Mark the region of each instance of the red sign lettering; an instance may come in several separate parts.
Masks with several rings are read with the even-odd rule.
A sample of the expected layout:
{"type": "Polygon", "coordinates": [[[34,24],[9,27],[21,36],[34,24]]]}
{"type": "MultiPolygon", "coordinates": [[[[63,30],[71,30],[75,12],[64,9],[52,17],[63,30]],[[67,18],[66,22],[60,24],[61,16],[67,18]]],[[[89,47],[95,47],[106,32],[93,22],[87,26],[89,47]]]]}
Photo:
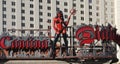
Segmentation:
{"type": "Polygon", "coordinates": [[[11,46],[6,46],[5,43],[6,39],[8,42],[10,39],[10,37],[8,36],[4,37],[3,36],[0,40],[0,44],[1,48],[2,48],[6,49],[10,47],[11,46]]]}
{"type": "Polygon", "coordinates": [[[81,26],[76,32],[75,36],[78,41],[79,39],[80,45],[80,46],[85,44],[89,44],[93,43],[95,39],[99,41],[100,39],[103,40],[107,40],[105,41],[110,40],[111,40],[115,41],[118,37],[116,35],[116,29],[111,27],[112,26],[104,27],[100,30],[99,28],[101,28],[97,25],[95,28],[95,31],[93,27],[89,26],[81,26]]]}
{"type": "Polygon", "coordinates": [[[35,48],[33,49],[39,48],[43,49],[48,48],[48,45],[49,41],[47,40],[39,41],[41,40],[20,40],[14,39],[16,40],[12,39],[14,40],[9,39],[12,37],[7,36],[6,37],[2,37],[0,40],[0,47],[4,49],[9,49],[7,48],[15,49],[13,48],[21,49],[25,49],[23,48],[27,49],[30,48],[28,49],[32,49],[35,48]],[[5,44],[6,42],[4,41],[8,41],[11,45],[9,45],[9,46],[5,44]],[[10,42],[11,41],[13,42],[10,42]]]}

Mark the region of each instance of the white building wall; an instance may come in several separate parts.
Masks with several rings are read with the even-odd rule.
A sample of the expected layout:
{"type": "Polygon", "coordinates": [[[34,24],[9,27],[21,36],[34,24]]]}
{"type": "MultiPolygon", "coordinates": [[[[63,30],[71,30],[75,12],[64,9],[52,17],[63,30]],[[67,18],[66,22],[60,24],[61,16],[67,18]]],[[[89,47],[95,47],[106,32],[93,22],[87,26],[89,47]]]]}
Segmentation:
{"type": "MultiPolygon", "coordinates": [[[[22,10],[21,6],[21,2],[23,1],[19,0],[16,0],[16,8],[15,6],[16,12],[15,11],[16,16],[16,20],[15,18],[16,26],[13,28],[18,29],[22,29],[21,26],[21,8],[22,10]]],[[[21,35],[21,32],[16,31],[15,34],[16,35],[21,35]]],[[[10,27],[10,29],[11,29],[11,28],[10,27]]]]}
{"type": "MultiPolygon", "coordinates": [[[[10,29],[14,28],[19,29],[39,29],[39,25],[43,25],[43,29],[47,29],[49,25],[50,26],[52,27],[53,16],[54,18],[56,15],[56,8],[58,8],[63,11],[64,15],[68,15],[69,17],[70,13],[69,11],[74,7],[77,11],[75,15],[76,19],[74,19],[73,20],[74,16],[72,16],[70,21],[69,26],[73,26],[73,23],[76,23],[76,25],[80,25],[82,23],[89,24],[93,24],[93,25],[97,23],[97,24],[102,25],[102,24],[105,25],[105,22],[113,24],[115,24],[114,21],[114,10],[113,13],[111,13],[111,10],[114,9],[114,5],[112,6],[111,2],[114,0],[93,0],[91,1],[93,2],[89,3],[90,0],[83,0],[83,2],[80,1],[82,0],[51,0],[51,3],[48,4],[47,1],[48,0],[42,0],[42,2],[39,1],[41,0],[32,0],[34,1],[26,0],[3,0],[6,1],[6,5],[4,5],[5,8],[6,6],[7,11],[4,11],[4,12],[6,15],[8,17],[3,19],[7,22],[7,25],[4,25],[4,28],[10,29]],[[15,13],[11,12],[11,9],[14,8],[16,9],[16,12],[15,13]],[[16,17],[16,19],[12,19],[11,16],[11,15],[15,15],[16,17]],[[34,14],[32,15],[30,14],[30,10],[33,10],[34,12],[34,14]],[[16,25],[14,26],[12,26],[12,22],[15,21],[16,23],[16,25]],[[30,24],[34,24],[34,28],[30,28],[30,24]],[[11,2],[15,2],[15,6],[13,6],[12,7],[11,2]],[[21,7],[21,3],[25,3],[25,6],[23,7],[21,7]],[[22,15],[23,16],[25,16],[25,20],[21,20],[22,15]],[[33,17],[34,19],[34,21],[30,21],[30,17],[33,17]],[[21,23],[25,23],[25,27],[21,26],[21,23]],[[50,7],[51,7],[51,10],[47,10],[48,5],[50,7]],[[42,18],[43,20],[44,21],[40,22],[39,18],[42,18]],[[51,24],[47,22],[48,20],[49,19],[51,20],[51,24]],[[67,6],[64,6],[64,2],[67,2],[67,6]],[[30,8],[30,4],[33,4],[33,8],[30,8]],[[25,13],[21,13],[21,10],[25,10],[25,13]],[[67,9],[68,11],[69,12],[64,12],[64,9],[67,9]],[[39,15],[39,12],[42,12],[43,14],[44,15],[39,15]],[[51,16],[46,15],[49,13],[51,13],[51,16]],[[85,6],[82,8],[79,6],[81,5],[85,6]],[[92,6],[92,9],[89,9],[89,6],[92,6]],[[92,12],[92,15],[89,15],[89,12],[92,12]],[[59,5],[55,2],[58,1],[59,1],[59,5]],[[40,4],[42,7],[42,9],[39,8],[40,4]],[[81,11],[85,12],[83,13],[85,14],[81,14],[81,11]],[[81,17],[85,18],[83,19],[85,20],[81,20],[81,17]],[[92,21],[89,20],[89,18],[92,18],[92,21]],[[73,6],[73,4],[76,4],[76,6],[73,6]],[[98,13],[98,16],[95,15],[98,13]],[[105,4],[107,1],[107,5],[105,4]],[[98,10],[97,8],[98,6],[98,10]],[[107,11],[106,9],[107,7],[107,11]]],[[[30,33],[30,31],[26,31],[25,34],[21,34],[20,30],[19,32],[16,32],[15,35],[19,35],[22,36],[22,35],[24,36],[30,33]]],[[[34,32],[36,36],[39,35],[39,32],[36,31],[34,32]]],[[[50,30],[52,31],[52,37],[54,34],[54,30],[50,30]]],[[[2,22],[2,15],[1,15],[0,14],[1,22],[2,22]]],[[[2,24],[0,29],[2,32],[2,24]]],[[[1,1],[1,6],[3,6],[2,3],[2,0],[1,1]]],[[[2,8],[1,7],[1,12],[0,13],[2,14],[2,8]]],[[[67,20],[67,18],[64,19],[67,20]]],[[[47,33],[42,33],[45,34],[47,33]]],[[[2,23],[0,23],[1,25],[2,23]]]]}
{"type": "Polygon", "coordinates": [[[84,8],[85,6],[84,11],[84,23],[86,24],[90,24],[89,17],[90,17],[89,14],[89,10],[90,12],[89,7],[89,1],[88,0],[84,0],[84,8]]]}
{"type": "MultiPolygon", "coordinates": [[[[39,29],[39,6],[38,7],[39,3],[39,0],[34,0],[34,4],[37,4],[35,5],[34,5],[34,9],[35,13],[34,11],[34,19],[35,17],[34,21],[35,19],[34,24],[34,28],[37,29],[35,28],[39,29]],[[37,9],[38,11],[36,11],[37,9]]],[[[39,32],[37,31],[34,32],[36,37],[37,36],[39,35],[39,32]]]]}
{"type": "Polygon", "coordinates": [[[4,28],[7,28],[7,30],[13,28],[11,25],[12,21],[16,21],[14,20],[12,20],[12,15],[16,15],[13,13],[11,13],[11,9],[14,8],[15,8],[15,6],[11,6],[12,4],[12,0],[8,0],[6,3],[6,5],[3,5],[6,7],[6,11],[2,13],[6,14],[6,18],[3,19],[6,21],[6,25],[4,25],[4,28]]]}
{"type": "MultiPolygon", "coordinates": [[[[28,0],[23,0],[23,3],[25,3],[25,7],[22,8],[25,10],[25,15],[24,13],[25,19],[26,20],[22,22],[25,23],[25,27],[22,28],[24,29],[31,29],[30,26],[30,24],[34,21],[30,21],[30,17],[33,17],[33,15],[30,15],[30,9],[31,11],[30,6],[30,1],[28,0]]],[[[25,35],[27,34],[31,34],[30,33],[29,31],[26,31],[25,35]]],[[[34,7],[34,6],[33,5],[33,7],[34,7]]],[[[32,8],[32,10],[33,10],[33,9],[32,8]]],[[[22,13],[22,15],[23,15],[23,14],[22,13]]]]}
{"type": "Polygon", "coordinates": [[[3,29],[2,30],[3,26],[2,28],[3,24],[2,26],[3,17],[2,19],[3,9],[2,0],[0,0],[0,7],[1,5],[0,10],[0,35],[2,33],[3,29]]]}
{"type": "Polygon", "coordinates": [[[114,0],[108,0],[110,1],[106,0],[105,1],[105,11],[106,9],[105,13],[106,17],[104,18],[106,18],[106,22],[109,23],[114,27],[115,27],[115,19],[114,8],[115,10],[114,5],[114,0]]]}
{"type": "Polygon", "coordinates": [[[120,7],[119,3],[120,5],[120,0],[115,0],[115,20],[117,29],[118,29],[117,31],[120,35],[120,7]]]}

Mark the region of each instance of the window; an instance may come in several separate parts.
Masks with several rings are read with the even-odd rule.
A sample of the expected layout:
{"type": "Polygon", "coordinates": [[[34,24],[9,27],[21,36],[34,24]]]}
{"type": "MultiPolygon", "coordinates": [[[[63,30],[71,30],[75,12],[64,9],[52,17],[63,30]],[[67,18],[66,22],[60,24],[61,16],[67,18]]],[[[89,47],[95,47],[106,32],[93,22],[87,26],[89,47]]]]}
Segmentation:
{"type": "Polygon", "coordinates": [[[6,1],[3,0],[3,4],[6,4],[6,1]]]}
{"type": "Polygon", "coordinates": [[[50,8],[48,5],[47,10],[51,10],[51,6],[50,8]]]}
{"type": "Polygon", "coordinates": [[[84,11],[81,11],[81,14],[84,14],[84,11]]]}
{"type": "Polygon", "coordinates": [[[82,2],[83,2],[83,0],[79,0],[82,2]]]}
{"type": "Polygon", "coordinates": [[[89,18],[89,21],[92,21],[92,18],[89,18]]]}
{"type": "Polygon", "coordinates": [[[64,12],[68,12],[68,9],[64,9],[64,12]]]}
{"type": "Polygon", "coordinates": [[[12,12],[15,12],[15,10],[16,9],[12,8],[12,12]]]}
{"type": "Polygon", "coordinates": [[[92,12],[89,12],[89,15],[92,15],[92,12]]]}
{"type": "Polygon", "coordinates": [[[57,8],[56,7],[56,11],[59,11],[61,9],[57,8]]]}
{"type": "Polygon", "coordinates": [[[111,6],[114,6],[114,2],[111,2],[111,6]]]}
{"type": "Polygon", "coordinates": [[[21,3],[21,6],[24,7],[25,7],[25,3],[21,3]]]}
{"type": "Polygon", "coordinates": [[[12,26],[15,26],[17,24],[14,22],[12,22],[12,26]]]}
{"type": "Polygon", "coordinates": [[[51,29],[51,26],[48,26],[48,29],[51,29]]]}
{"type": "Polygon", "coordinates": [[[42,9],[43,8],[41,4],[39,7],[39,9],[42,9]]]}
{"type": "Polygon", "coordinates": [[[25,27],[25,23],[21,23],[21,26],[24,27],[25,27]]]}
{"type": "Polygon", "coordinates": [[[107,5],[107,2],[105,2],[105,5],[107,5]]]}
{"type": "Polygon", "coordinates": [[[30,28],[34,28],[34,24],[30,24],[30,28]]]}
{"type": "Polygon", "coordinates": [[[48,35],[51,35],[50,31],[49,33],[48,31],[48,35]]]}
{"type": "Polygon", "coordinates": [[[3,14],[3,18],[6,18],[6,14],[3,14]]]}
{"type": "Polygon", "coordinates": [[[42,0],[39,0],[39,2],[42,2],[42,0]]]}
{"type": "Polygon", "coordinates": [[[114,14],[111,14],[111,18],[114,18],[114,14]]]}
{"type": "Polygon", "coordinates": [[[51,13],[47,13],[47,16],[51,16],[51,13]]]}
{"type": "Polygon", "coordinates": [[[43,15],[43,13],[41,12],[39,12],[39,15],[43,15]]]}
{"type": "Polygon", "coordinates": [[[3,28],[3,32],[6,32],[7,29],[5,28],[3,28]]]}
{"type": "Polygon", "coordinates": [[[33,8],[34,7],[33,4],[30,4],[30,8],[33,8]]]}
{"type": "Polygon", "coordinates": [[[41,18],[40,17],[39,22],[43,22],[43,19],[41,18]]]}
{"type": "Polygon", "coordinates": [[[92,6],[89,6],[89,9],[92,9],[92,6]]]}
{"type": "Polygon", "coordinates": [[[74,21],[76,18],[76,16],[73,16],[74,21]]]}
{"type": "Polygon", "coordinates": [[[22,30],[21,33],[25,33],[25,30],[22,30]]]}
{"type": "Polygon", "coordinates": [[[81,20],[84,20],[84,17],[81,17],[81,20]]]}
{"type": "Polygon", "coordinates": [[[76,7],[76,5],[77,4],[73,3],[73,7],[76,7]]]}
{"type": "Polygon", "coordinates": [[[56,5],[60,5],[60,2],[58,1],[56,1],[56,5]]]}
{"type": "Polygon", "coordinates": [[[104,9],[107,10],[107,8],[104,9]]]}
{"type": "Polygon", "coordinates": [[[50,5],[51,1],[52,0],[47,0],[47,4],[48,2],[50,5]]]}
{"type": "Polygon", "coordinates": [[[21,20],[25,20],[25,16],[23,16],[22,15],[21,20]]]}
{"type": "Polygon", "coordinates": [[[99,10],[99,7],[97,5],[96,10],[99,10]]]}
{"type": "Polygon", "coordinates": [[[30,21],[34,21],[34,18],[32,17],[30,17],[30,21]]]}
{"type": "Polygon", "coordinates": [[[84,5],[82,4],[79,6],[82,8],[84,8],[84,5]]]}
{"type": "Polygon", "coordinates": [[[92,0],[89,0],[89,3],[92,3],[92,0]]]}
{"type": "Polygon", "coordinates": [[[34,34],[34,31],[32,30],[30,30],[30,34],[34,34]]]}
{"type": "Polygon", "coordinates": [[[34,0],[29,0],[32,1],[34,0]]]}
{"type": "Polygon", "coordinates": [[[68,5],[67,2],[64,2],[64,6],[67,6],[68,5]]]}
{"type": "Polygon", "coordinates": [[[6,9],[7,8],[3,7],[3,11],[6,11],[6,9]]]}
{"type": "Polygon", "coordinates": [[[40,35],[43,35],[43,32],[40,32],[40,35]]]}
{"type": "Polygon", "coordinates": [[[39,25],[39,28],[43,28],[43,25],[39,25]]]}
{"type": "Polygon", "coordinates": [[[15,6],[15,2],[12,2],[12,6],[15,6]]]}
{"type": "Polygon", "coordinates": [[[99,16],[99,13],[96,13],[96,16],[99,16]]]}
{"type": "Polygon", "coordinates": [[[73,24],[74,25],[76,25],[75,21],[73,24]]]}
{"type": "Polygon", "coordinates": [[[51,19],[47,19],[49,20],[46,22],[51,23],[51,19]]]}
{"type": "Polygon", "coordinates": [[[15,19],[16,18],[15,15],[12,15],[12,19],[15,19]]]}
{"type": "Polygon", "coordinates": [[[25,10],[21,10],[21,13],[25,13],[25,10]]]}
{"type": "Polygon", "coordinates": [[[68,19],[68,15],[64,15],[66,19],[67,17],[68,19]]]}
{"type": "Polygon", "coordinates": [[[6,25],[6,21],[3,21],[3,25],[6,25]]]}
{"type": "Polygon", "coordinates": [[[16,29],[12,28],[12,32],[15,32],[15,30],[16,29]]]}
{"type": "Polygon", "coordinates": [[[34,13],[31,9],[30,14],[34,14],[34,13]]]}

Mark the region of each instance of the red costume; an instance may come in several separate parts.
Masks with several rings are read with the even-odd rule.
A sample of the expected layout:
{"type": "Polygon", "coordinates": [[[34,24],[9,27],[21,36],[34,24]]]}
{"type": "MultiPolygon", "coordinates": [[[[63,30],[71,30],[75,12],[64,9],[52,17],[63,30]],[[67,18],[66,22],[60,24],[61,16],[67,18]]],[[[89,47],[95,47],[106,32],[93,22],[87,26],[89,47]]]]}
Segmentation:
{"type": "Polygon", "coordinates": [[[66,33],[66,29],[63,29],[68,26],[68,25],[71,15],[69,16],[68,21],[64,22],[64,20],[61,18],[62,17],[62,13],[61,12],[58,12],[57,17],[56,17],[53,19],[53,28],[54,28],[54,30],[55,30],[56,34],[60,34],[60,31],[62,34],[66,33]],[[62,31],[62,32],[61,31],[62,31]]]}

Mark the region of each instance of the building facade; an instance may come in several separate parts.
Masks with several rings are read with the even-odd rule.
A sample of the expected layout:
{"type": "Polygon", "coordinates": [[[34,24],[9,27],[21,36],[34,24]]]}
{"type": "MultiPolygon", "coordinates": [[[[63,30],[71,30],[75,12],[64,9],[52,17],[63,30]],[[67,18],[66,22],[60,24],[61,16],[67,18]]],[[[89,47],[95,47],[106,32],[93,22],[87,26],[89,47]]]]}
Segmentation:
{"type": "Polygon", "coordinates": [[[119,29],[117,31],[120,35],[120,21],[119,23],[120,17],[119,19],[120,13],[120,4],[119,6],[120,2],[119,0],[115,0],[115,20],[117,29],[119,29]]]}
{"type": "MultiPolygon", "coordinates": [[[[87,24],[91,24],[96,25],[94,24],[103,25],[101,24],[106,25],[109,23],[114,26],[115,26],[115,17],[114,4],[114,0],[0,0],[0,33],[2,34],[4,32],[8,32],[8,29],[52,29],[51,32],[52,36],[54,35],[54,31],[52,27],[52,20],[56,15],[57,10],[59,10],[59,9],[63,11],[65,20],[67,20],[67,19],[70,14],[70,10],[73,8],[75,8],[77,11],[75,15],[71,17],[71,19],[69,25],[69,26],[73,26],[80,25],[83,23],[87,24]]],[[[28,35],[28,34],[36,36],[44,34],[47,35],[51,34],[45,31],[43,32],[30,30],[24,31],[26,30],[18,31],[13,30],[9,32],[11,35],[22,36],[28,35]]]]}

